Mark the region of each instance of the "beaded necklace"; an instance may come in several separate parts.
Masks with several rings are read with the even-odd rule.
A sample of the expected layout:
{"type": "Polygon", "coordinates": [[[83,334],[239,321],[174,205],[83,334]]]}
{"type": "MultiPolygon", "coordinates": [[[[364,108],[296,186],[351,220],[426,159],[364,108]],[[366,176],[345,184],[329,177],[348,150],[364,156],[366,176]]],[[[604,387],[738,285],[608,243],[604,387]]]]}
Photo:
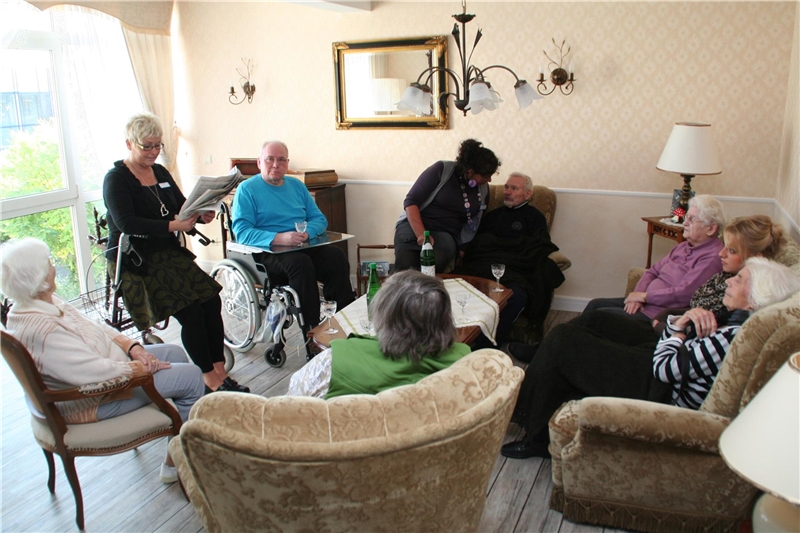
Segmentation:
{"type": "MultiPolygon", "coordinates": [[[[470,210],[471,205],[469,201],[465,186],[463,181],[459,179],[459,184],[461,188],[466,212],[467,220],[467,224],[470,229],[474,231],[477,227],[473,221],[472,216],[470,210]]],[[[482,196],[479,187],[477,192],[479,207],[481,204],[482,196]]]]}

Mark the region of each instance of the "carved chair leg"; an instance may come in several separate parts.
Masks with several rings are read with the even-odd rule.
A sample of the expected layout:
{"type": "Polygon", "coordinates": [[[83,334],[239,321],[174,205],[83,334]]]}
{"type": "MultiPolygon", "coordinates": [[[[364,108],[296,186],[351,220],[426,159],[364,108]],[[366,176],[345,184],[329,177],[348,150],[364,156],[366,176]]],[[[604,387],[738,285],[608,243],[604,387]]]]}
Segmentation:
{"type": "Polygon", "coordinates": [[[55,483],[56,479],[55,468],[55,464],[54,460],[53,453],[43,448],[42,450],[45,456],[48,466],[49,471],[48,482],[48,488],[51,494],[55,492],[55,483]]]}
{"type": "Polygon", "coordinates": [[[74,462],[74,457],[62,456],[62,460],[66,474],[73,492],[76,506],[76,520],[79,530],[84,531],[84,513],[82,496],[80,484],[74,462]]]}

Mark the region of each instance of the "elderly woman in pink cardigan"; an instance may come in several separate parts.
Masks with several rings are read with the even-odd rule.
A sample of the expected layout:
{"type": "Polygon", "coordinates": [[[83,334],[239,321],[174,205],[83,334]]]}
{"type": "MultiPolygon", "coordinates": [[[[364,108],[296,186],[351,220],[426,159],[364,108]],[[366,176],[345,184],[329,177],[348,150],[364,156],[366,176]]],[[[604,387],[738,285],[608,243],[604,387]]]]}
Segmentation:
{"type": "Polygon", "coordinates": [[[690,200],[689,207],[683,226],[683,235],[685,240],[673,249],[670,254],[646,271],[638,283],[634,291],[624,298],[601,298],[591,300],[584,311],[601,310],[628,315],[631,318],[650,321],[665,309],[688,307],[693,293],[704,283],[722,270],[722,264],[718,254],[723,247],[719,235],[725,224],[725,215],[721,202],[709,195],[700,195],[690,200]]]}
{"type": "MultiPolygon", "coordinates": [[[[49,247],[39,239],[28,238],[7,243],[0,248],[0,284],[3,293],[15,302],[7,317],[7,331],[19,340],[30,352],[47,387],[58,390],[109,380],[122,376],[148,373],[153,374],[155,387],[164,398],[171,398],[182,419],[187,420],[191,406],[204,394],[204,384],[200,368],[189,362],[182,348],[174,345],[156,345],[144,347],[103,323],[93,321],[54,295],[56,271],[51,261],[49,247]]],[[[112,395],[59,403],[58,408],[68,423],[87,423],[123,415],[151,402],[140,388],[124,397],[112,395]]],[[[169,483],[177,481],[177,472],[168,454],[160,470],[161,481],[169,483]]]]}

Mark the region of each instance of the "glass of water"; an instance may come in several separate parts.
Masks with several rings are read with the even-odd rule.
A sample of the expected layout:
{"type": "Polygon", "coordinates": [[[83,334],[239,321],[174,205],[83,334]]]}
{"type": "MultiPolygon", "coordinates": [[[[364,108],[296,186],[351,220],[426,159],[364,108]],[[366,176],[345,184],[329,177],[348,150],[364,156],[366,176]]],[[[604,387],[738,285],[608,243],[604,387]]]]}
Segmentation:
{"type": "Polygon", "coordinates": [[[491,270],[493,275],[496,279],[496,287],[491,290],[494,292],[503,292],[503,290],[500,286],[499,282],[500,278],[504,275],[505,271],[505,264],[491,264],[491,270]]]}
{"type": "Polygon", "coordinates": [[[323,315],[328,319],[328,329],[323,332],[329,335],[338,333],[338,329],[333,328],[331,321],[332,317],[335,315],[337,308],[337,302],[330,300],[326,300],[322,302],[321,307],[323,315]]]}
{"type": "Polygon", "coordinates": [[[307,226],[307,221],[302,221],[298,222],[295,222],[295,227],[297,232],[302,233],[306,232],[307,226]]]}

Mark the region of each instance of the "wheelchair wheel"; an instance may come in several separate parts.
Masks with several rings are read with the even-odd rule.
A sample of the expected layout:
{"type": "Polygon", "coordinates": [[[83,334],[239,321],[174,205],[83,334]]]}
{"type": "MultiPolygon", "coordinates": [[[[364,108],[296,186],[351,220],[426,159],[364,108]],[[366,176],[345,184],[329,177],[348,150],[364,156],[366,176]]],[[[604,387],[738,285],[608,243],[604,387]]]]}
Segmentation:
{"type": "Polygon", "coordinates": [[[267,348],[264,353],[264,357],[266,361],[269,365],[273,367],[278,368],[283,366],[286,360],[286,355],[285,350],[277,345],[274,345],[267,348]]]}
{"type": "Polygon", "coordinates": [[[258,298],[251,275],[241,268],[236,262],[225,259],[215,265],[211,273],[212,278],[223,287],[220,295],[222,302],[222,315],[224,326],[225,343],[234,351],[245,352],[252,348],[254,336],[261,321],[261,312],[258,298]]]}
{"type": "Polygon", "coordinates": [[[224,361],[224,367],[226,372],[230,372],[234,365],[235,361],[234,353],[231,348],[226,345],[223,347],[224,361]]]}

